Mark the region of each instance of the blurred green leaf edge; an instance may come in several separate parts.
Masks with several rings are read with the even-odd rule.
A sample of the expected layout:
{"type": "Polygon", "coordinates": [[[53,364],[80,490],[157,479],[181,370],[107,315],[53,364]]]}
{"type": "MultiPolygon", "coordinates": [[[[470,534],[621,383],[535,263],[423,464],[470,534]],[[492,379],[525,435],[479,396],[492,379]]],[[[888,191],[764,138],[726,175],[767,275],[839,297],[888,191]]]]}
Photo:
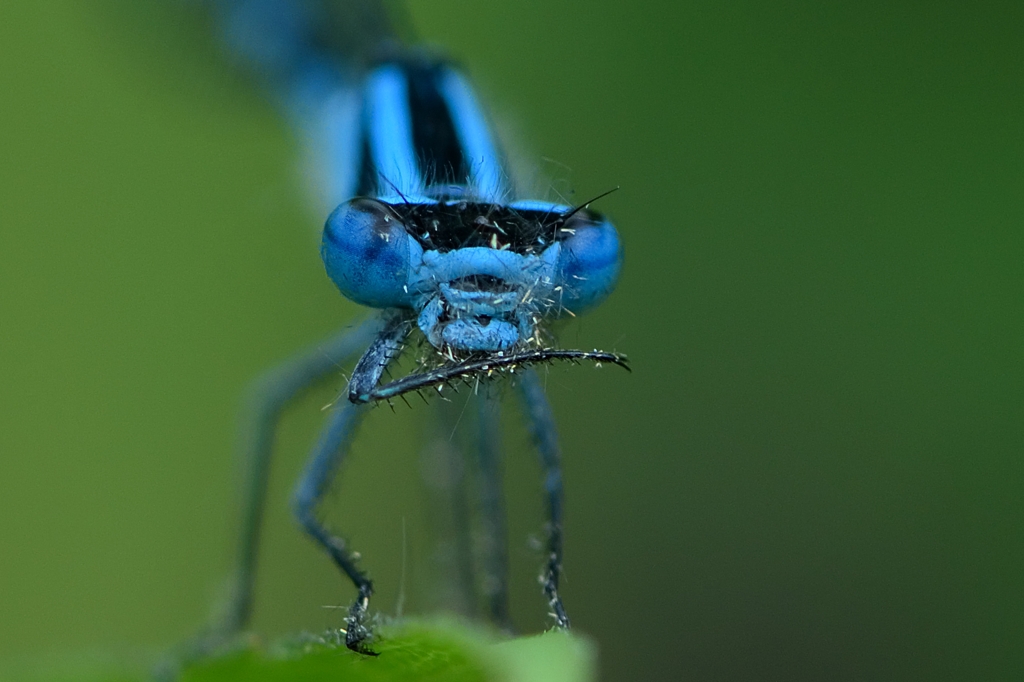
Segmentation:
{"type": "MultiPolygon", "coordinates": [[[[238,681],[309,682],[341,680],[348,682],[550,682],[590,682],[597,679],[596,646],[583,636],[557,631],[511,639],[486,628],[452,619],[437,618],[428,620],[410,619],[379,627],[373,647],[381,655],[372,658],[348,651],[336,631],[320,635],[304,634],[267,644],[252,636],[234,650],[191,665],[181,674],[180,682],[234,682],[238,681]]],[[[0,673],[0,680],[29,680],[33,682],[125,682],[147,678],[143,666],[92,660],[83,655],[81,662],[67,657],[60,666],[47,665],[49,669],[23,670],[15,676],[0,673]]]]}

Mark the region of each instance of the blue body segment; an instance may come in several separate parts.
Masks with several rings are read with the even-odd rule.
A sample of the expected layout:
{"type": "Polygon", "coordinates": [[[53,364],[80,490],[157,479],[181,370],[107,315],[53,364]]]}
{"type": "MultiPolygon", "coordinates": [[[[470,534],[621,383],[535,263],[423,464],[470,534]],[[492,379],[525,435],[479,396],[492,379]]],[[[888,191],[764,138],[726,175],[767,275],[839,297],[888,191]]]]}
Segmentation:
{"type": "Polygon", "coordinates": [[[407,103],[408,84],[402,70],[396,65],[385,65],[372,72],[367,79],[365,91],[366,102],[365,115],[366,142],[370,153],[370,159],[378,175],[390,188],[394,194],[406,197],[416,196],[422,189],[423,181],[419,173],[413,139],[412,116],[407,103]]]}
{"type": "Polygon", "coordinates": [[[519,198],[486,116],[465,76],[454,65],[414,49],[399,48],[383,4],[376,0],[211,0],[225,44],[235,59],[252,66],[307,147],[318,187],[331,210],[322,234],[321,253],[328,276],[348,299],[379,310],[369,319],[269,371],[254,384],[246,406],[240,450],[246,466],[245,502],[230,598],[222,615],[162,671],[167,679],[179,665],[225,645],[249,621],[269,463],[276,423],[287,404],[360,353],[347,387],[348,400],[334,406],[293,499],[294,512],[305,531],[324,549],[359,592],[345,619],[345,642],[352,650],[373,655],[367,613],[374,586],[344,542],[328,529],[316,511],[366,411],[361,404],[471,379],[484,388],[477,401],[483,527],[492,535],[481,560],[489,586],[485,595],[493,622],[510,630],[498,444],[498,410],[486,383],[494,373],[514,373],[529,430],[539,451],[548,509],[547,554],[541,582],[557,627],[570,625],[559,594],[562,553],[562,487],[559,450],[552,412],[532,363],[565,359],[626,364],[621,355],[554,348],[545,323],[595,307],[613,290],[622,264],[622,248],[613,224],[588,208],[519,198]],[[382,386],[380,379],[417,330],[435,350],[436,363],[382,386]]]}

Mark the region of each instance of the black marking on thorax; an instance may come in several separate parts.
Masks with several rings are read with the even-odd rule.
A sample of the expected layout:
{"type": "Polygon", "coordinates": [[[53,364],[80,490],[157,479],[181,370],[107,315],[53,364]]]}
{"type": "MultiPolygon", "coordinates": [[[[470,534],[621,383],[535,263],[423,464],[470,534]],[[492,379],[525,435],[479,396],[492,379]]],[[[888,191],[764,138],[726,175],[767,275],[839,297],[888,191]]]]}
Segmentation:
{"type": "Polygon", "coordinates": [[[408,98],[412,122],[413,142],[423,178],[427,187],[438,185],[464,185],[469,183],[468,169],[460,142],[447,105],[440,91],[440,79],[449,66],[445,64],[420,64],[405,65],[408,88],[408,98]]]}

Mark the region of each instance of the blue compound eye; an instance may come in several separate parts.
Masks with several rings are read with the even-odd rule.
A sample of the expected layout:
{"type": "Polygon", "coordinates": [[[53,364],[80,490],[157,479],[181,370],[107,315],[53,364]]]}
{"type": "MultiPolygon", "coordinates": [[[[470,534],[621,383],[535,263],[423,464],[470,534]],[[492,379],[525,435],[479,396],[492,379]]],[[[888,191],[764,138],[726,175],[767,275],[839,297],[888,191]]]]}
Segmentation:
{"type": "Polygon", "coordinates": [[[342,204],[329,216],[324,229],[321,248],[321,254],[327,273],[343,295],[355,302],[376,308],[399,307],[411,307],[411,300],[406,288],[410,266],[411,238],[387,204],[376,200],[359,198],[342,204]]]}
{"type": "Polygon", "coordinates": [[[592,213],[581,211],[571,217],[560,230],[568,236],[561,241],[561,249],[558,260],[559,284],[562,288],[560,300],[562,307],[573,313],[578,313],[603,301],[614,288],[622,265],[623,256],[616,230],[610,222],[592,213]]]}

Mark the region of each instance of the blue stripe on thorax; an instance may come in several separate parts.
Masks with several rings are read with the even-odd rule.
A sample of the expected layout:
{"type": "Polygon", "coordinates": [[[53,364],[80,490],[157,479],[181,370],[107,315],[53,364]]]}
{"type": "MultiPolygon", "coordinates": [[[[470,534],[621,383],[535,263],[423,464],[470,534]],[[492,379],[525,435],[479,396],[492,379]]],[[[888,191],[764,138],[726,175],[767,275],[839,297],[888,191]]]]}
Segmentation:
{"type": "Polygon", "coordinates": [[[414,148],[412,114],[408,102],[406,78],[400,67],[392,64],[379,67],[368,76],[365,88],[364,132],[371,161],[378,176],[378,188],[389,194],[397,194],[408,197],[418,195],[423,188],[424,182],[414,148]]]}

